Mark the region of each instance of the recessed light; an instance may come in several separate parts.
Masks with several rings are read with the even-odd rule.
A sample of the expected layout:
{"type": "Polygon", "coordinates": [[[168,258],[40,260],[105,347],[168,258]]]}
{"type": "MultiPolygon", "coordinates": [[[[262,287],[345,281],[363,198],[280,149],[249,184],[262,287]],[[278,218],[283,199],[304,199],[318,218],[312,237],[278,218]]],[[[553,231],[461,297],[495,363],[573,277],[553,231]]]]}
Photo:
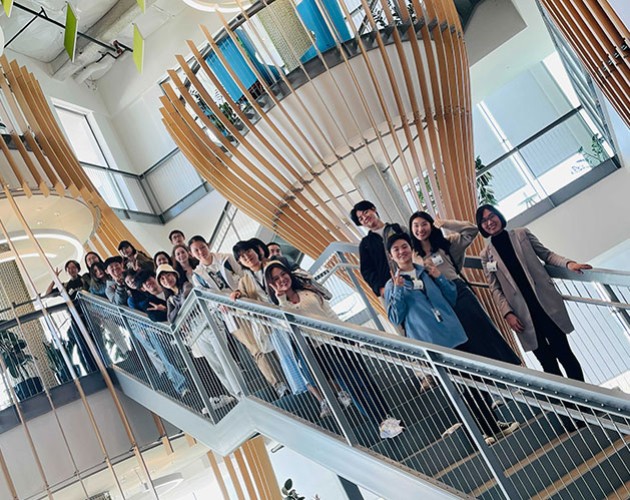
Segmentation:
{"type": "Polygon", "coordinates": [[[54,211],[54,214],[57,218],[58,217],[61,215],[60,212],[56,211],[55,213],[54,211]]]}
{"type": "Polygon", "coordinates": [[[39,220],[37,222],[36,220],[36,225],[42,225],[43,223],[43,221],[39,220]]]}

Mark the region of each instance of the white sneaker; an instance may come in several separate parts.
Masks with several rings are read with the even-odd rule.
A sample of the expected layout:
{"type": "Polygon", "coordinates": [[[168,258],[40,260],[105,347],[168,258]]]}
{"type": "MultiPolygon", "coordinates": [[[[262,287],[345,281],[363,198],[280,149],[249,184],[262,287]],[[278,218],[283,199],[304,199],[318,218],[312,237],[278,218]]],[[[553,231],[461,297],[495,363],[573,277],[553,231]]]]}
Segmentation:
{"type": "Polygon", "coordinates": [[[284,382],[278,383],[275,387],[276,392],[280,398],[281,398],[290,394],[290,390],[284,382]]]}
{"type": "Polygon", "coordinates": [[[388,439],[396,437],[404,431],[404,427],[400,425],[402,421],[391,417],[387,417],[379,426],[380,436],[383,439],[388,439]]]}
{"type": "Polygon", "coordinates": [[[496,441],[495,437],[486,435],[484,433],[483,437],[485,442],[488,446],[492,445],[497,442],[496,441]]]}
{"type": "Polygon", "coordinates": [[[226,406],[236,401],[234,397],[225,395],[221,395],[219,396],[210,398],[210,404],[213,410],[217,410],[226,406]]]}
{"type": "Polygon", "coordinates": [[[332,411],[327,401],[323,399],[320,403],[320,418],[324,418],[328,417],[332,415],[332,411]]]}
{"type": "Polygon", "coordinates": [[[455,433],[463,424],[461,423],[457,423],[446,429],[442,434],[442,438],[445,438],[455,433]]]}
{"type": "Polygon", "coordinates": [[[353,401],[351,397],[346,391],[342,390],[337,394],[337,398],[339,402],[344,408],[348,408],[352,405],[353,401]]]}
{"type": "Polygon", "coordinates": [[[500,430],[499,437],[504,437],[514,432],[520,428],[520,423],[515,421],[516,422],[507,422],[497,421],[498,426],[500,430]]]}

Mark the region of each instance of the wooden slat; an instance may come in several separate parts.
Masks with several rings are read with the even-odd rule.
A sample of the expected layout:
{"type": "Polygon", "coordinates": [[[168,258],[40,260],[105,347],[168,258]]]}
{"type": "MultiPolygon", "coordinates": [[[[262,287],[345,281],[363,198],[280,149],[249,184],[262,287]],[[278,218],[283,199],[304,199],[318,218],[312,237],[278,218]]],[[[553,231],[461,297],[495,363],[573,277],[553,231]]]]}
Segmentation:
{"type": "Polygon", "coordinates": [[[233,486],[235,490],[236,494],[238,500],[246,500],[240,483],[240,479],[237,474],[231,459],[230,456],[225,456],[223,458],[230,477],[233,486]]]}
{"type": "Polygon", "coordinates": [[[223,500],[229,500],[229,496],[227,488],[216,459],[213,452],[209,451],[207,454],[207,456],[215,478],[219,486],[223,500]]]}

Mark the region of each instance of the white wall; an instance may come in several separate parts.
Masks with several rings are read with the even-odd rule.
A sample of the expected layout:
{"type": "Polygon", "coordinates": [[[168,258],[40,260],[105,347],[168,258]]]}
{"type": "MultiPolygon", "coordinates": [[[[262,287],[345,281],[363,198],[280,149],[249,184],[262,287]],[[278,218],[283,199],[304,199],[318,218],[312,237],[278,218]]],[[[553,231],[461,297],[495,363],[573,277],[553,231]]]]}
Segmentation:
{"type": "Polygon", "coordinates": [[[198,233],[208,239],[212,234],[218,221],[226,201],[217,191],[212,191],[181,214],[165,225],[148,224],[131,221],[123,221],[125,225],[144,246],[151,256],[159,250],[164,250],[170,253],[172,246],[168,239],[168,235],[174,228],[183,231],[187,239],[198,233]]]}
{"type": "Polygon", "coordinates": [[[186,7],[183,11],[149,36],[145,42],[145,57],[143,73],[139,75],[130,55],[121,58],[107,74],[98,81],[99,92],[112,117],[112,123],[118,132],[130,158],[132,171],[141,173],[176,147],[161,122],[159,97],[163,94],[157,84],[166,74],[167,70],[178,66],[175,58],[176,54],[188,55],[190,51],[186,43],[186,39],[192,39],[197,46],[205,39],[198,25],[203,23],[213,34],[221,25],[218,16],[202,12],[186,7]]]}

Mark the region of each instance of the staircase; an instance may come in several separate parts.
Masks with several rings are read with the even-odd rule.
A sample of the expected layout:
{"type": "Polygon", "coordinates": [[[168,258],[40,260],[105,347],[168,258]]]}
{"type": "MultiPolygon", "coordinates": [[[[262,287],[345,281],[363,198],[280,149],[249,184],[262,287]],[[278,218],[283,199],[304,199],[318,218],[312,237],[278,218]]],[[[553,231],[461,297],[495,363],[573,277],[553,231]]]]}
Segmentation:
{"type": "MultiPolygon", "coordinates": [[[[285,314],[279,309],[245,301],[232,302],[224,296],[194,292],[174,328],[150,322],[140,314],[85,294],[81,299],[84,313],[107,360],[111,339],[125,337],[132,347],[123,359],[110,359],[110,367],[125,394],[224,455],[256,432],[280,442],[342,476],[387,498],[400,498],[401,491],[432,498],[474,497],[487,499],[512,498],[630,498],[630,462],[630,402],[624,394],[428,345],[344,324],[285,314]],[[337,346],[360,359],[388,406],[388,414],[403,421],[406,430],[394,439],[380,439],[377,420],[354,404],[345,409],[333,397],[327,397],[334,415],[321,419],[318,401],[308,392],[279,398],[262,378],[248,352],[239,344],[223,345],[230,352],[228,364],[239,376],[245,398],[218,409],[208,409],[211,397],[227,393],[218,380],[193,359],[181,340],[183,332],[199,331],[200,320],[215,328],[223,321],[218,305],[243,321],[253,321],[337,346]],[[495,413],[500,420],[521,422],[519,430],[488,447],[457,389],[467,385],[489,394],[497,406],[495,413]],[[191,392],[183,397],[175,392],[168,378],[158,372],[145,346],[133,341],[140,334],[159,337],[169,360],[184,374],[191,392]],[[429,373],[436,378],[435,386],[422,392],[419,378],[429,373]],[[443,431],[457,423],[464,424],[444,439],[443,431]]],[[[335,395],[335,391],[316,366],[310,372],[326,395],[335,395]]],[[[302,352],[307,343],[296,342],[302,352]]]]}

